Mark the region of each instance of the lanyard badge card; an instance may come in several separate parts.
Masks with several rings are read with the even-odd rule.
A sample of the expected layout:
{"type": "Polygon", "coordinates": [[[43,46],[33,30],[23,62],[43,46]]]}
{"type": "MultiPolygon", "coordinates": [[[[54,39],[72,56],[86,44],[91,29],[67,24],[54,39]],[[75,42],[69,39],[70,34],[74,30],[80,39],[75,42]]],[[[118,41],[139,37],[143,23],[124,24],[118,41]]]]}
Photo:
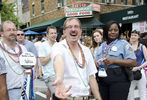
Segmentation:
{"type": "Polygon", "coordinates": [[[103,58],[102,58],[97,61],[97,62],[99,66],[98,76],[101,77],[107,77],[107,74],[104,68],[100,67],[103,65],[104,65],[103,60],[103,58]]]}

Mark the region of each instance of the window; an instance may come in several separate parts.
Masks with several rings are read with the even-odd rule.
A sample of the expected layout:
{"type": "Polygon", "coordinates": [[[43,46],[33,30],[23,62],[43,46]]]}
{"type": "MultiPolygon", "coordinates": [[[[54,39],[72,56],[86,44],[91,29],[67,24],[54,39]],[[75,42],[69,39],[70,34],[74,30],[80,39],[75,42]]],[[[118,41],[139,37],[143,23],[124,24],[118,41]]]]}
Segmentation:
{"type": "Polygon", "coordinates": [[[64,5],[65,7],[65,0],[58,0],[58,3],[61,3],[63,7],[64,5]]]}
{"type": "Polygon", "coordinates": [[[32,15],[35,16],[35,5],[33,3],[32,8],[32,15]]]}
{"type": "Polygon", "coordinates": [[[110,3],[115,4],[116,2],[116,0],[103,0],[100,2],[105,3],[110,3]]]}
{"type": "Polygon", "coordinates": [[[41,12],[44,13],[44,0],[41,0],[41,12]]]}
{"type": "Polygon", "coordinates": [[[105,0],[100,1],[103,3],[105,3],[105,0]]]}
{"type": "Polygon", "coordinates": [[[143,5],[144,4],[144,0],[139,0],[138,5],[143,5]]]}
{"type": "Polygon", "coordinates": [[[25,0],[24,7],[27,8],[28,8],[28,0],[25,0]]]}
{"type": "Polygon", "coordinates": [[[132,3],[132,5],[136,5],[136,0],[133,0],[132,3]]]}
{"type": "Polygon", "coordinates": [[[127,5],[127,0],[121,0],[121,4],[127,5]]]}

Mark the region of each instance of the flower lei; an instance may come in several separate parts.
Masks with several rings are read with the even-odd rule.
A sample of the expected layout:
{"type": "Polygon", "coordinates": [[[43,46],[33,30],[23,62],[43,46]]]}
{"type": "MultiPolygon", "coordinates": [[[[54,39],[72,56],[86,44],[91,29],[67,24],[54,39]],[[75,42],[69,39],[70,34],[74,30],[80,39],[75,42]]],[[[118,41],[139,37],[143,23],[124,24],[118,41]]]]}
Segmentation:
{"type": "Polygon", "coordinates": [[[85,57],[82,49],[80,45],[79,44],[78,42],[78,46],[80,49],[82,60],[82,64],[80,63],[74,54],[67,41],[67,45],[69,46],[69,49],[71,53],[74,58],[74,59],[80,68],[84,68],[85,66],[85,57]]]}

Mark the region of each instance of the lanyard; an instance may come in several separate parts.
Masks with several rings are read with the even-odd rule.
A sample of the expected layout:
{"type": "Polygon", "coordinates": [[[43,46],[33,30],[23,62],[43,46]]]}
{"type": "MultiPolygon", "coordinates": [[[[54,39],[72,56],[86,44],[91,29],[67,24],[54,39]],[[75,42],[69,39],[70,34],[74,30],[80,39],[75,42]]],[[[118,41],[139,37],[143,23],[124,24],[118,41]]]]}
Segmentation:
{"type": "Polygon", "coordinates": [[[109,45],[107,45],[106,41],[102,47],[102,53],[103,57],[106,57],[107,56],[109,51],[110,51],[110,48],[114,45],[112,44],[116,44],[118,40],[117,38],[114,42],[113,40],[109,45]]]}

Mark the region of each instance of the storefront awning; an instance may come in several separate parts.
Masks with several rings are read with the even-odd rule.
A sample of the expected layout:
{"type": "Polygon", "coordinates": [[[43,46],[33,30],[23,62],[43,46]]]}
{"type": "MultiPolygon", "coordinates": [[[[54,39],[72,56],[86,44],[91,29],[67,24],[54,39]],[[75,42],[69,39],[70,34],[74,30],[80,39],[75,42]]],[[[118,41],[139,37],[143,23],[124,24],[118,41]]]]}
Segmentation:
{"type": "Polygon", "coordinates": [[[147,5],[143,5],[141,6],[133,7],[126,9],[113,12],[109,13],[101,14],[100,17],[100,21],[104,23],[109,22],[107,21],[113,20],[117,21],[119,23],[132,23],[142,21],[147,20],[147,12],[146,14],[147,9],[147,5]]]}
{"type": "Polygon", "coordinates": [[[24,29],[23,28],[24,31],[29,30],[38,32],[46,30],[47,26],[52,25],[56,27],[60,27],[64,25],[63,24],[65,20],[64,16],[63,18],[60,18],[53,20],[45,22],[31,26],[24,29]]]}
{"type": "Polygon", "coordinates": [[[91,18],[79,18],[81,22],[82,26],[82,28],[98,28],[96,27],[100,26],[104,24],[100,22],[97,18],[93,17],[91,18]]]}

